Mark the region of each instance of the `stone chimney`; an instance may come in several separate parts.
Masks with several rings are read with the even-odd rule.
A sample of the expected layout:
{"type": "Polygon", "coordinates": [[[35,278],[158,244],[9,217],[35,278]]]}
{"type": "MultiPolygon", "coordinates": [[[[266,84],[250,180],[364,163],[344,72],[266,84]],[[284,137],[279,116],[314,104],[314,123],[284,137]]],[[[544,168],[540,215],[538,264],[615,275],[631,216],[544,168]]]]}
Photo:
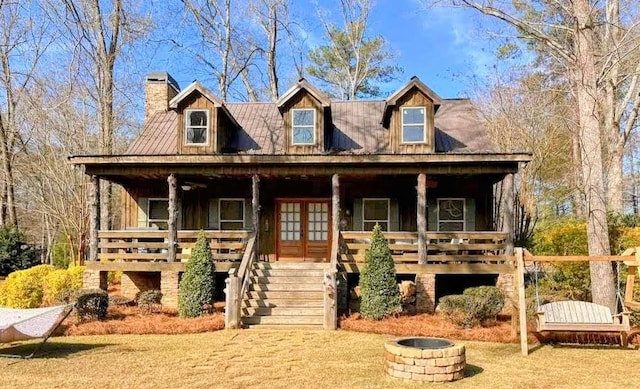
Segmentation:
{"type": "Polygon", "coordinates": [[[169,108],[169,101],[179,93],[180,89],[177,83],[167,72],[161,71],[155,71],[148,74],[146,78],[146,82],[145,91],[146,95],[145,116],[145,124],[151,116],[159,112],[166,112],[169,108]]]}

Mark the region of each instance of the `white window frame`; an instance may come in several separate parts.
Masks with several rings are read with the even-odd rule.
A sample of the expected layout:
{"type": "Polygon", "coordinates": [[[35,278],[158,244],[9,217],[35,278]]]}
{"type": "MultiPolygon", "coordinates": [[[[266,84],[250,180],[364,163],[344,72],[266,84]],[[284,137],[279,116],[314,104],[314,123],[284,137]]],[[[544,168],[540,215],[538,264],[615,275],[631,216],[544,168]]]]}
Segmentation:
{"type": "Polygon", "coordinates": [[[391,229],[390,219],[391,217],[390,198],[362,198],[362,230],[366,230],[364,229],[365,223],[372,223],[387,222],[387,232],[391,229]],[[387,204],[387,220],[382,219],[378,220],[370,219],[365,219],[365,207],[366,201],[379,201],[382,200],[386,200],[387,204]]]}
{"type": "Polygon", "coordinates": [[[152,201],[163,201],[167,203],[167,209],[168,211],[169,199],[167,198],[161,198],[157,197],[159,198],[148,198],[147,201],[147,208],[146,212],[147,216],[147,228],[152,228],[152,224],[154,223],[161,222],[166,222],[168,226],[169,220],[167,219],[152,219],[151,216],[151,206],[150,206],[152,201]]]}
{"type": "MultiPolygon", "coordinates": [[[[427,143],[427,106],[410,106],[408,107],[401,107],[400,113],[401,117],[401,144],[423,144],[427,143]],[[405,109],[423,109],[423,139],[420,141],[405,141],[404,132],[405,132],[404,113],[405,109]]],[[[406,124],[414,126],[419,124],[414,123],[412,124],[406,124]]]]}
{"type": "Polygon", "coordinates": [[[466,231],[467,209],[466,198],[455,198],[437,198],[436,204],[437,222],[437,231],[440,231],[440,223],[443,222],[458,223],[462,223],[463,228],[462,231],[466,231]],[[449,201],[451,200],[462,201],[463,207],[463,211],[462,220],[440,220],[440,201],[449,201]]]}
{"type": "Polygon", "coordinates": [[[302,145],[300,146],[315,145],[316,143],[316,109],[312,108],[300,108],[296,109],[291,109],[291,144],[294,145],[302,145]],[[310,128],[311,126],[313,137],[313,141],[309,143],[296,143],[294,133],[296,128],[310,128]],[[294,120],[296,111],[313,111],[313,126],[305,125],[295,125],[294,120]]]}
{"type": "Polygon", "coordinates": [[[246,211],[246,206],[244,198],[218,198],[218,224],[219,230],[223,230],[222,225],[224,223],[242,223],[242,229],[244,230],[246,227],[245,223],[246,211]],[[242,203],[242,220],[232,220],[222,219],[222,201],[238,201],[242,203]]]}
{"type": "Polygon", "coordinates": [[[210,142],[210,132],[209,130],[211,125],[210,120],[210,113],[208,109],[184,109],[184,144],[187,146],[208,146],[210,142]],[[205,130],[206,142],[202,143],[192,143],[188,141],[188,130],[191,128],[196,129],[200,129],[204,127],[205,130]],[[189,114],[192,112],[205,112],[207,121],[206,126],[189,126],[189,114]]]}

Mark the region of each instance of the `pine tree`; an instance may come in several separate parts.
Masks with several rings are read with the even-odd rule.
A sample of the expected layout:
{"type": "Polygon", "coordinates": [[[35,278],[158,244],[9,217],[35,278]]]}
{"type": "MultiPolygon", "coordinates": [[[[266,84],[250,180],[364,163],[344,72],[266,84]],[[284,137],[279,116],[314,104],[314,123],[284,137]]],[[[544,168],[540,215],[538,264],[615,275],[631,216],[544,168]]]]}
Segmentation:
{"type": "Polygon", "coordinates": [[[203,232],[200,232],[192,253],[191,259],[187,263],[179,288],[178,308],[180,317],[194,317],[201,316],[204,312],[204,306],[213,302],[215,287],[215,267],[209,245],[209,240],[203,232]]]}
{"type": "Polygon", "coordinates": [[[387,316],[401,312],[401,308],[399,290],[397,283],[394,262],[387,242],[382,233],[380,226],[376,225],[373,230],[370,247],[366,252],[365,257],[365,264],[360,276],[361,299],[360,312],[364,318],[379,320],[387,316]]]}

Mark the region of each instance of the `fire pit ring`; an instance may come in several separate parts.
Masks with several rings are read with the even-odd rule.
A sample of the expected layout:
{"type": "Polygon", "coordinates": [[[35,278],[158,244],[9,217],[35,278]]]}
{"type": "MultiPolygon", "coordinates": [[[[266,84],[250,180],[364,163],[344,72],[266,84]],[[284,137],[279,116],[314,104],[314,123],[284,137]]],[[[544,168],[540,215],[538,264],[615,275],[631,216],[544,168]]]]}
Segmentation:
{"type": "Polygon", "coordinates": [[[448,382],[463,379],[466,363],[465,348],[464,344],[456,344],[447,339],[426,337],[413,337],[411,338],[404,338],[388,341],[385,345],[385,369],[389,376],[407,381],[438,382],[448,382]]]}

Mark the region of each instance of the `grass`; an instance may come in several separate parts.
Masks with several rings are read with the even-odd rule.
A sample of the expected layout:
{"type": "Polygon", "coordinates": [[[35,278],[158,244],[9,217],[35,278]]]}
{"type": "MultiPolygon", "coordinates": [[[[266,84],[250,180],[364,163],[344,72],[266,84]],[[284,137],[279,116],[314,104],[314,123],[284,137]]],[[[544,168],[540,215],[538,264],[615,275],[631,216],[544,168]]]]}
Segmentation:
{"type": "MultiPolygon", "coordinates": [[[[382,368],[383,343],[391,336],[343,331],[279,330],[232,330],[188,335],[132,335],[88,336],[55,338],[44,348],[45,356],[25,361],[0,359],[0,387],[63,388],[105,387],[209,387],[242,388],[250,387],[283,388],[410,388],[429,386],[402,383],[386,376],[382,368]]],[[[467,348],[467,378],[445,386],[453,388],[548,387],[634,387],[630,374],[636,370],[640,351],[635,349],[543,346],[527,357],[520,355],[519,345],[465,341],[467,348]]],[[[31,346],[18,346],[25,351],[31,346]]]]}

